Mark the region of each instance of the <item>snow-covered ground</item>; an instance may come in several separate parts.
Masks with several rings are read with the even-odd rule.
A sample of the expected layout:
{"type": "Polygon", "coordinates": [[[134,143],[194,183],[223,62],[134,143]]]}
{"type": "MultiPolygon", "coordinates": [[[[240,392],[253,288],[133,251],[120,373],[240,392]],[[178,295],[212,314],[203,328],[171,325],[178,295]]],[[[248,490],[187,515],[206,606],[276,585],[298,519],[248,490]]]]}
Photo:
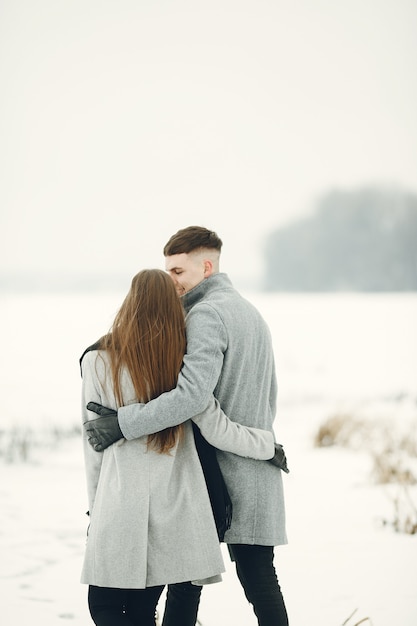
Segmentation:
{"type": "MultiPolygon", "coordinates": [[[[285,479],[289,545],[276,549],[276,566],[288,609],[291,626],[340,626],[356,610],[348,626],[368,617],[374,626],[415,626],[417,622],[417,536],[398,533],[381,522],[393,520],[395,487],[375,486],[371,480],[371,457],[367,449],[315,448],[311,442],[319,424],[339,410],[367,420],[384,419],[391,430],[416,428],[417,408],[417,296],[325,295],[321,296],[257,295],[250,297],[268,319],[274,340],[280,389],[276,431],[278,440],[285,444],[291,472],[285,479]]],[[[25,623],[53,626],[67,622],[78,626],[91,624],[86,602],[86,588],[79,583],[87,524],[82,452],[79,437],[65,438],[49,447],[29,449],[29,462],[0,463],[0,574],[3,602],[1,623],[5,626],[25,623]]],[[[1,296],[2,378],[1,446],[14,426],[26,427],[42,438],[41,429],[53,425],[63,430],[78,423],[80,382],[76,359],[84,347],[106,331],[124,294],[68,295],[62,296],[1,296]]],[[[199,617],[204,626],[257,624],[225,551],[227,570],[222,582],[204,589],[199,617]]]]}

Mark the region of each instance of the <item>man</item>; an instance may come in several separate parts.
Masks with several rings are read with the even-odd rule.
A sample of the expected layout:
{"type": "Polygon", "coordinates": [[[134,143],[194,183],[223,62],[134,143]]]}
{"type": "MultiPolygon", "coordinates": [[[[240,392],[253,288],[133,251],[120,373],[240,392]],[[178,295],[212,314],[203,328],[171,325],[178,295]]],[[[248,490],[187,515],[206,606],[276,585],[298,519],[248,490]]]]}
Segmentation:
{"type": "MultiPolygon", "coordinates": [[[[137,404],[121,407],[112,423],[116,434],[110,433],[110,442],[122,437],[132,439],[159,431],[187,420],[205,409],[213,392],[228,418],[247,426],[272,430],[275,416],[277,387],[273,351],[269,329],[258,311],[234,289],[227,275],[219,272],[219,260],[222,244],[217,234],[203,227],[191,226],[174,234],[164,248],[167,270],[175,284],[187,314],[187,351],[176,388],[145,404],[137,404]]],[[[224,538],[246,596],[252,605],[260,626],[288,626],[288,617],[273,563],[275,546],[287,543],[282,475],[273,465],[217,451],[218,458],[233,505],[232,523],[224,538]]],[[[200,589],[185,585],[172,585],[168,592],[164,626],[171,626],[186,623],[177,616],[187,606],[196,619],[200,589]]],[[[100,432],[100,417],[92,436],[96,445],[100,432]]],[[[108,428],[105,437],[109,443],[108,428]]]]}

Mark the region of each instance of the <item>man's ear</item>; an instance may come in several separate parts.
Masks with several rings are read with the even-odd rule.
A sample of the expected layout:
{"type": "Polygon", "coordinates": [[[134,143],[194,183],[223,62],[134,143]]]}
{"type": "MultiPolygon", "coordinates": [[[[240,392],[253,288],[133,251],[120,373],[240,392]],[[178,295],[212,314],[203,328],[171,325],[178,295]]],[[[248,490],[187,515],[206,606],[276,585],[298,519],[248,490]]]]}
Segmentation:
{"type": "Polygon", "coordinates": [[[211,260],[207,259],[205,260],[204,261],[204,278],[207,278],[212,275],[213,271],[213,264],[211,260]]]}

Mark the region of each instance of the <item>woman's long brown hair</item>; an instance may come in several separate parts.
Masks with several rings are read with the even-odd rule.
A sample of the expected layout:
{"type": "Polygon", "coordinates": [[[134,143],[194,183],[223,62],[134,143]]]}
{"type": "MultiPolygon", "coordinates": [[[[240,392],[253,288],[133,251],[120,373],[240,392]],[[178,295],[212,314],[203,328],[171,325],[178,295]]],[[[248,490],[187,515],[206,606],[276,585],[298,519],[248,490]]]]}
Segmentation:
{"type": "MultiPolygon", "coordinates": [[[[171,278],[163,270],[150,269],[141,271],[133,278],[130,290],[115,318],[110,333],[101,339],[101,346],[109,353],[112,378],[116,399],[120,406],[124,404],[121,386],[121,373],[123,368],[127,368],[131,376],[138,401],[144,403],[175,387],[186,347],[185,321],[183,308],[171,278]]],[[[148,445],[161,453],[167,453],[175,444],[182,431],[182,426],[178,425],[148,436],[148,445]]]]}

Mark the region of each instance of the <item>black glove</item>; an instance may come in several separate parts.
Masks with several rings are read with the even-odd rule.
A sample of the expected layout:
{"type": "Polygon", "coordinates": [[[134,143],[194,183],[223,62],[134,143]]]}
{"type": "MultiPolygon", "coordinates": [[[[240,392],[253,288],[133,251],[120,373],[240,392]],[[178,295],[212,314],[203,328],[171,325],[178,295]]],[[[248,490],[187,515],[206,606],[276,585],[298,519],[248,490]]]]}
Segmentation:
{"type": "Polygon", "coordinates": [[[287,461],[283,446],[281,444],[275,443],[275,453],[273,457],[267,461],[271,463],[285,472],[289,474],[289,470],[287,466],[287,461]]]}
{"type": "Polygon", "coordinates": [[[94,402],[89,402],[86,408],[91,411],[96,413],[101,417],[85,422],[83,425],[87,438],[89,444],[97,451],[102,451],[123,437],[117,418],[117,411],[103,406],[94,402]]]}

